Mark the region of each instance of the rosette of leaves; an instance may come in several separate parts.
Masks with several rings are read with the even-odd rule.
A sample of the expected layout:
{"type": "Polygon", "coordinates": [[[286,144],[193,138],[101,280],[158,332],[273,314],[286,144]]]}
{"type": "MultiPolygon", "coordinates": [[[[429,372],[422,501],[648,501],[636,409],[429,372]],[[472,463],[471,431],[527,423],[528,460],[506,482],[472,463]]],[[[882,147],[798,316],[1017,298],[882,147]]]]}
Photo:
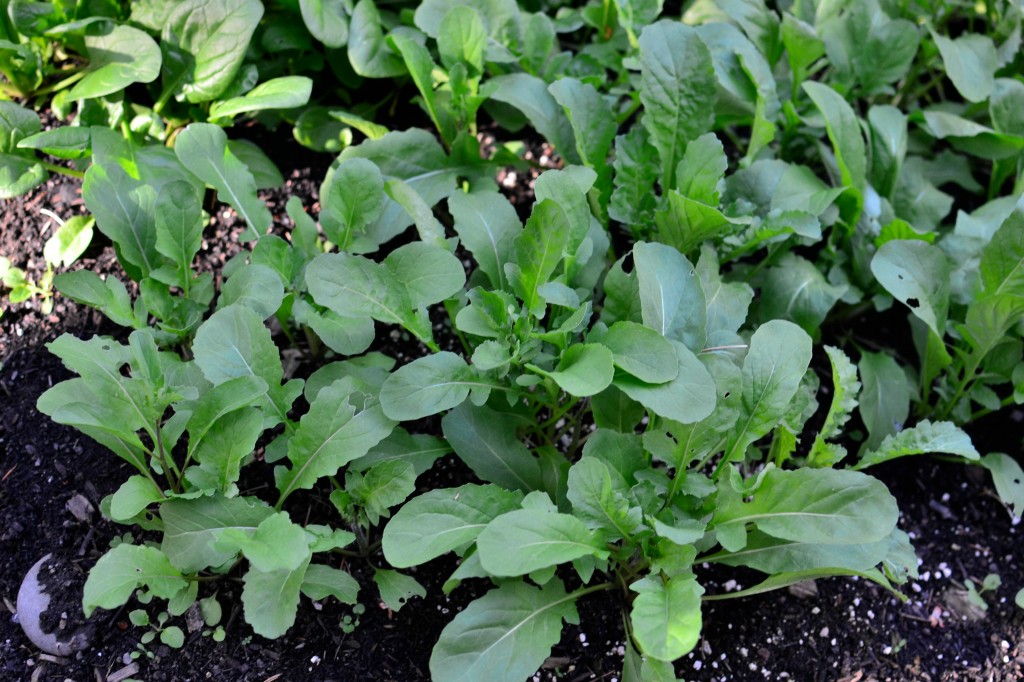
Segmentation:
{"type": "MultiPolygon", "coordinates": [[[[436,680],[474,679],[483,674],[516,681],[538,668],[560,635],[563,621],[576,622],[576,601],[596,591],[621,590],[629,634],[628,663],[644,679],[659,679],[699,641],[701,600],[726,595],[705,595],[693,566],[705,561],[747,566],[767,574],[764,582],[742,594],[752,594],[812,577],[859,574],[886,586],[902,581],[916,564],[906,535],[896,529],[897,505],[882,484],[863,473],[822,466],[788,470],[775,465],[804,460],[792,457],[797,438],[815,407],[810,337],[796,325],[779,320],[761,324],[752,334],[743,328],[752,293],[745,284],[722,282],[713,250],[705,248],[696,266],[670,245],[638,243],[601,278],[609,241],[591,215],[587,195],[596,178],[591,170],[573,166],[543,174],[536,183],[537,202],[524,226],[507,200],[494,192],[454,193],[447,199],[456,234],[477,263],[464,295],[448,293],[448,307],[465,354],[442,351],[414,360],[391,373],[380,388],[381,411],[395,421],[410,421],[440,413],[443,437],[482,482],[429,491],[407,502],[384,528],[384,556],[397,568],[418,565],[451,551],[463,559],[444,587],[446,591],[469,579],[491,580],[495,586],[456,617],[441,635],[430,662],[436,680]]],[[[331,309],[338,297],[323,295],[313,268],[306,273],[313,299],[331,309]]],[[[838,433],[851,404],[840,400],[829,413],[838,433]]]]}

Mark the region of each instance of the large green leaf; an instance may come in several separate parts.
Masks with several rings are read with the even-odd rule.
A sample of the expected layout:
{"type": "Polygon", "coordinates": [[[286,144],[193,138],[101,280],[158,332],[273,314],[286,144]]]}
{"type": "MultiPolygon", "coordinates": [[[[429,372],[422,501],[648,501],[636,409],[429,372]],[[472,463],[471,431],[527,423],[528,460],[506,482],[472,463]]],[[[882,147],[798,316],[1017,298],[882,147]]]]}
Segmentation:
{"type": "Polygon", "coordinates": [[[238,550],[231,548],[223,550],[215,548],[216,539],[227,529],[254,533],[259,524],[273,513],[273,509],[258,500],[238,497],[230,498],[215,496],[167,501],[160,506],[160,514],[164,527],[161,549],[175,567],[186,573],[193,573],[209,567],[219,567],[235,557],[238,550]]]}
{"type": "Polygon", "coordinates": [[[626,320],[620,320],[612,325],[599,339],[599,343],[611,350],[615,366],[646,383],[662,383],[673,380],[678,374],[678,365],[674,347],[665,337],[649,327],[626,320]]]}
{"type": "Polygon", "coordinates": [[[384,413],[390,418],[399,421],[407,421],[426,417],[460,405],[468,397],[471,390],[489,390],[493,385],[483,378],[459,356],[451,352],[443,351],[438,353],[420,358],[402,367],[391,375],[383,385],[380,398],[384,413]]]}
{"type": "Polygon", "coordinates": [[[681,23],[664,20],[645,27],[639,39],[641,70],[640,98],[644,106],[643,124],[650,134],[650,140],[661,157],[661,180],[663,189],[675,187],[674,177],[677,165],[687,144],[709,130],[711,126],[717,97],[715,76],[710,53],[694,29],[681,23]]]}
{"type": "Polygon", "coordinates": [[[251,230],[245,234],[245,239],[257,239],[268,231],[274,220],[266,206],[256,195],[256,183],[247,166],[229,150],[226,135],[220,127],[211,124],[192,123],[176,137],[175,152],[182,165],[204,182],[217,190],[219,199],[231,205],[246,222],[251,230]]]}
{"type": "Polygon", "coordinates": [[[613,355],[609,349],[599,344],[574,344],[564,351],[555,370],[547,373],[563,390],[573,396],[586,397],[599,393],[612,383],[614,372],[613,355]]]}
{"type": "Polygon", "coordinates": [[[372,78],[390,78],[405,74],[405,67],[401,58],[389,47],[385,38],[380,15],[373,0],[360,0],[353,10],[349,26],[350,36],[348,43],[348,57],[354,71],[361,76],[372,78]]]}
{"type": "Polygon", "coordinates": [[[117,25],[107,34],[95,36],[87,35],[84,40],[89,62],[85,76],[71,89],[67,96],[70,100],[90,99],[121,92],[133,83],[148,83],[156,79],[160,72],[161,62],[160,49],[154,40],[144,31],[125,25],[117,25]]]}
{"type": "Polygon", "coordinates": [[[716,391],[715,381],[694,353],[678,341],[671,341],[675,351],[678,369],[677,374],[671,381],[657,384],[650,384],[628,375],[618,375],[614,381],[614,386],[658,416],[684,423],[692,423],[704,419],[715,409],[716,391]]]}
{"type": "Polygon", "coordinates": [[[861,194],[865,189],[867,166],[866,148],[857,116],[847,101],[832,88],[822,83],[811,81],[803,84],[804,90],[822,113],[825,119],[827,135],[832,144],[844,184],[861,194]]]}
{"type": "Polygon", "coordinates": [[[490,98],[514,107],[524,114],[535,129],[556,148],[561,155],[571,162],[578,162],[572,126],[562,108],[548,90],[547,84],[540,78],[524,73],[512,73],[491,78],[487,83],[492,90],[490,98]]]}
{"type": "Polygon", "coordinates": [[[951,266],[944,252],[937,247],[919,240],[893,240],[881,245],[871,262],[871,271],[886,290],[897,299],[908,306],[914,314],[929,326],[940,338],[944,336],[949,304],[950,276],[951,266]]]}
{"type": "Polygon", "coordinates": [[[539,462],[516,435],[516,422],[512,419],[486,407],[479,407],[463,404],[450,412],[442,419],[442,428],[444,435],[460,458],[483,480],[497,484],[511,490],[518,490],[527,493],[544,488],[539,462]]]}
{"type": "Polygon", "coordinates": [[[254,632],[264,637],[273,638],[281,636],[294,624],[301,590],[309,562],[308,553],[302,564],[294,570],[281,569],[270,572],[261,572],[252,567],[243,578],[242,599],[246,621],[252,626],[254,632]]]}
{"type": "Polygon", "coordinates": [[[630,589],[638,593],[633,603],[630,616],[634,638],[642,651],[655,659],[668,662],[674,661],[691,651],[699,640],[702,623],[700,598],[704,591],[695,578],[681,575],[665,580],[658,576],[649,576],[630,585],[630,589]]]}
{"type": "Polygon", "coordinates": [[[482,566],[488,573],[498,576],[519,576],[547,567],[569,562],[584,556],[607,556],[603,542],[579,519],[574,516],[541,509],[520,509],[499,516],[490,522],[477,537],[477,546],[482,566]]]}
{"type": "Polygon", "coordinates": [[[155,209],[157,194],[154,188],[131,177],[118,165],[105,166],[94,163],[87,172],[83,184],[82,193],[86,206],[96,219],[96,227],[113,242],[121,264],[132,279],[139,281],[162,264],[161,256],[156,246],[157,236],[155,209]]]}
{"type": "Polygon", "coordinates": [[[759,327],[752,337],[743,365],[742,402],[736,428],[730,434],[726,451],[729,460],[740,460],[748,445],[770,432],[786,413],[800,385],[801,380],[809,365],[811,356],[811,340],[807,333],[792,323],[780,320],[772,320],[759,327]]]}
{"type": "Polygon", "coordinates": [[[980,266],[980,272],[984,296],[1008,295],[1018,298],[1024,298],[1024,211],[1015,209],[1002,224],[982,251],[980,266]]]}
{"type": "Polygon", "coordinates": [[[527,310],[537,318],[543,318],[546,304],[538,289],[549,281],[565,255],[564,248],[570,237],[570,222],[564,208],[550,198],[536,204],[524,229],[514,241],[515,263],[507,266],[505,271],[516,293],[524,303],[527,310]]]}
{"type": "Polygon", "coordinates": [[[520,581],[506,583],[473,602],[461,612],[444,628],[431,656],[430,671],[434,682],[475,682],[486,679],[495,682],[521,682],[537,670],[560,638],[562,621],[576,622],[578,618],[574,603],[576,596],[566,593],[560,580],[552,580],[540,589],[520,581]]]}
{"type": "Polygon", "coordinates": [[[626,134],[617,136],[615,140],[614,179],[614,188],[608,207],[610,217],[624,224],[632,226],[646,226],[652,221],[657,200],[655,185],[658,179],[659,167],[657,160],[657,150],[651,145],[646,128],[634,125],[626,134]]]}
{"type": "Polygon", "coordinates": [[[860,84],[865,95],[875,95],[907,74],[920,43],[920,34],[914,23],[906,19],[890,19],[876,0],[862,0],[849,4],[842,14],[826,20],[819,29],[830,61],[841,81],[860,84]]]}
{"type": "Polygon", "coordinates": [[[236,410],[224,416],[206,434],[194,451],[194,457],[199,467],[192,467],[185,471],[186,477],[195,489],[218,491],[227,494],[235,491],[235,483],[238,479],[243,459],[250,456],[254,452],[257,440],[264,431],[264,418],[260,411],[252,409],[236,410]]]}
{"type": "Polygon", "coordinates": [[[331,183],[326,183],[326,191],[321,197],[320,223],[326,237],[333,241],[342,252],[373,223],[380,217],[385,203],[384,182],[378,167],[367,159],[353,158],[342,161],[334,169],[331,183]]]}
{"type": "Polygon", "coordinates": [[[633,249],[633,257],[639,285],[640,301],[644,325],[654,330],[666,338],[681,341],[691,350],[698,351],[702,349],[706,336],[706,304],[699,280],[691,263],[674,248],[660,244],[637,243],[633,249]]]}
{"type": "Polygon", "coordinates": [[[116,609],[126,603],[137,587],[144,587],[158,598],[169,599],[188,585],[188,581],[172,565],[159,549],[147,546],[120,544],[103,555],[89,573],[83,589],[83,608],[88,618],[96,608],[116,609]]]}
{"type": "Polygon", "coordinates": [[[506,289],[504,265],[512,261],[514,241],[523,228],[512,205],[498,192],[477,192],[471,193],[455,192],[448,198],[448,207],[454,219],[454,228],[462,243],[473,255],[479,270],[486,274],[495,289],[506,289]]]}
{"type": "Polygon", "coordinates": [[[522,494],[494,485],[466,484],[457,488],[431,490],[407,502],[395,515],[383,530],[382,547],[389,564],[397,568],[404,568],[420,564],[472,542],[489,522],[500,515],[518,509],[522,494]]]}
{"type": "Polygon", "coordinates": [[[186,0],[176,4],[163,25],[161,48],[163,53],[164,93],[183,96],[188,102],[197,103],[216,99],[226,91],[238,74],[253,34],[263,15],[263,4],[257,0],[186,0]]]}
{"type": "Polygon", "coordinates": [[[880,481],[857,471],[807,468],[793,471],[774,469],[767,471],[750,502],[744,502],[741,494],[732,491],[728,482],[720,483],[720,498],[712,523],[724,548],[733,551],[741,549],[746,545],[745,526],[751,522],[761,531],[777,538],[799,542],[841,545],[870,543],[883,539],[891,533],[899,516],[896,501],[880,481]]]}
{"type": "Polygon", "coordinates": [[[828,313],[846,292],[848,286],[831,284],[816,265],[806,259],[788,252],[779,260],[778,265],[768,268],[763,285],[760,310],[762,319],[785,319],[796,323],[810,334],[816,334],[828,313]]]}
{"type": "Polygon", "coordinates": [[[557,80],[547,88],[564,110],[573,128],[577,151],[583,164],[598,171],[606,166],[610,149],[616,133],[616,122],[611,108],[606,101],[591,84],[581,82],[573,78],[566,77],[557,80]]]}
{"type": "Polygon", "coordinates": [[[866,446],[873,449],[879,445],[883,438],[900,430],[907,419],[909,412],[911,390],[904,372],[897,362],[888,354],[863,352],[858,366],[863,383],[859,408],[860,416],[868,431],[869,436],[866,442],[866,446]]]}
{"type": "Polygon", "coordinates": [[[306,27],[313,36],[329,48],[338,48],[344,46],[348,40],[349,25],[345,9],[347,4],[345,0],[300,0],[299,7],[306,27]]]}
{"type": "Polygon", "coordinates": [[[642,522],[641,513],[639,507],[630,508],[629,500],[621,491],[613,489],[612,477],[609,465],[594,455],[580,459],[569,469],[567,498],[572,503],[573,514],[579,517],[591,528],[604,530],[622,538],[629,538],[642,522]]]}
{"type": "Polygon", "coordinates": [[[285,76],[272,79],[258,85],[244,95],[216,102],[209,109],[209,119],[230,119],[238,114],[270,109],[293,109],[305,105],[309,100],[312,91],[313,81],[305,76],[285,76]]]}
{"type": "Polygon", "coordinates": [[[931,35],[941,55],[947,76],[963,97],[972,102],[983,102],[992,94],[994,87],[994,73],[998,66],[996,49],[991,37],[977,33],[966,33],[953,40],[932,31],[931,35]]]}
{"type": "Polygon", "coordinates": [[[193,185],[182,181],[172,181],[162,186],[156,198],[155,207],[156,250],[170,261],[171,266],[154,271],[153,276],[167,284],[180,287],[187,293],[193,277],[190,264],[202,245],[203,228],[201,198],[193,185]]]}
{"type": "Polygon", "coordinates": [[[775,538],[759,531],[749,533],[746,546],[737,552],[723,552],[703,559],[731,566],[745,566],[771,575],[788,572],[818,570],[829,568],[839,568],[857,571],[866,571],[878,565],[886,557],[893,542],[891,537],[864,544],[844,544],[839,552],[834,544],[803,543],[775,538]]]}

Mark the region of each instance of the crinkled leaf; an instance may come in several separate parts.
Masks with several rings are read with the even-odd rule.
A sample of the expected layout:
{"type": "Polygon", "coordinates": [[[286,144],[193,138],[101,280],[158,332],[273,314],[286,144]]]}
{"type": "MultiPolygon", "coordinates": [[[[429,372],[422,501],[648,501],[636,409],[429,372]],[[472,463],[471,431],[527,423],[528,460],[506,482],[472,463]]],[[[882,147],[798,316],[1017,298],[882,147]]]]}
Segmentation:
{"type": "Polygon", "coordinates": [[[825,455],[826,441],[834,439],[842,435],[842,429],[858,405],[857,398],[861,385],[858,379],[857,368],[840,348],[825,345],[825,350],[828,355],[832,369],[833,395],[829,410],[812,446],[809,460],[829,464],[833,462],[821,462],[825,455]]]}
{"type": "Polygon", "coordinates": [[[861,469],[904,456],[933,453],[957,455],[969,460],[977,460],[981,457],[972,443],[969,435],[952,423],[943,421],[933,423],[924,419],[913,427],[904,429],[895,434],[887,436],[876,449],[865,454],[854,468],[861,469]]]}

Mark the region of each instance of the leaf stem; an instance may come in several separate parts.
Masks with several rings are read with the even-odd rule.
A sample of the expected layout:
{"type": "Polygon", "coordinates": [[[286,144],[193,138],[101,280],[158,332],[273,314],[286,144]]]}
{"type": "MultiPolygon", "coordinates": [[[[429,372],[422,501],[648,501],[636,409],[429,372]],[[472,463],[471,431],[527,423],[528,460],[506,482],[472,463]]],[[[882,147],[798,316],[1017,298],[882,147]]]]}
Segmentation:
{"type": "Polygon", "coordinates": [[[47,170],[51,172],[63,175],[80,179],[84,178],[84,172],[71,169],[41,160],[35,161],[47,170]]]}

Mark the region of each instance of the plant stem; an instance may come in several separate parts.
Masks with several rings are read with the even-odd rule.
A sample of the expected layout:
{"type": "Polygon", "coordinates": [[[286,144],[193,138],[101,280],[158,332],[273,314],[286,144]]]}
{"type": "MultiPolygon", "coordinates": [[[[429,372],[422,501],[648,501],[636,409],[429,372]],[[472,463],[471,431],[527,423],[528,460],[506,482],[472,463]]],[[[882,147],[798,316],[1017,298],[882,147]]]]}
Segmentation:
{"type": "Polygon", "coordinates": [[[71,169],[41,160],[37,160],[36,162],[47,170],[51,172],[63,175],[80,179],[84,178],[84,172],[71,169]]]}

